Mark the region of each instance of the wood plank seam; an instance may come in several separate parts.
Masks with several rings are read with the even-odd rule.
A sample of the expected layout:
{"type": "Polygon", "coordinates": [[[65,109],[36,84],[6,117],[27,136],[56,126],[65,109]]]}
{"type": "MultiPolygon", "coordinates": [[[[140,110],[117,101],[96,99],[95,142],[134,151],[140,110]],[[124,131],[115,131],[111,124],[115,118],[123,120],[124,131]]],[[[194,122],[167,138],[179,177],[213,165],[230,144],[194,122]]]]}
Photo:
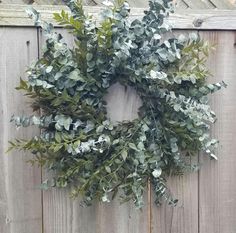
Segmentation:
{"type": "MultiPolygon", "coordinates": [[[[43,206],[44,200],[44,194],[42,189],[41,192],[41,201],[42,217],[42,223],[41,221],[42,229],[42,233],[44,233],[44,204],[43,206]]],[[[40,57],[40,52],[41,50],[40,43],[41,45],[40,40],[40,33],[41,29],[37,28],[37,54],[38,58],[37,56],[38,60],[40,57]]],[[[43,169],[41,166],[40,170],[41,168],[41,184],[43,181],[43,169]]],[[[41,115],[41,109],[39,112],[39,115],[41,115]]],[[[40,133],[41,135],[41,131],[42,131],[40,128],[40,133]]]]}

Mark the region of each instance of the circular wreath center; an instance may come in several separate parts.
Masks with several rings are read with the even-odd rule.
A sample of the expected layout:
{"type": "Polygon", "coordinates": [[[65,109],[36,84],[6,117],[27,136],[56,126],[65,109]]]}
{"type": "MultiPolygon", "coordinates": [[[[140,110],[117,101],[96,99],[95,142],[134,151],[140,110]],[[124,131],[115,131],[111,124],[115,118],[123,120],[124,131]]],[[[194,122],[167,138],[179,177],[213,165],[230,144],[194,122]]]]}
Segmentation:
{"type": "Polygon", "coordinates": [[[107,118],[111,120],[114,124],[118,122],[127,121],[132,121],[139,118],[138,117],[139,108],[142,106],[142,101],[141,99],[134,88],[129,86],[125,86],[119,83],[116,83],[114,84],[108,88],[108,92],[104,97],[105,102],[106,100],[107,106],[106,104],[107,114],[107,118]]]}

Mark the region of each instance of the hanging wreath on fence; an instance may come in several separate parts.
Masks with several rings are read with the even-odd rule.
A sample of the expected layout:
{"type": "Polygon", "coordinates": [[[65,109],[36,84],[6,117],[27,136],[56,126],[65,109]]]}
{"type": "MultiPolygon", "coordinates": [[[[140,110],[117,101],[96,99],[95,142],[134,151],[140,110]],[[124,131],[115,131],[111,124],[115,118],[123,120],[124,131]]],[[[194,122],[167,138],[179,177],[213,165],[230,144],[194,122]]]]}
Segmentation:
{"type": "Polygon", "coordinates": [[[113,3],[109,1],[105,2],[106,7],[102,10],[100,24],[95,23],[92,17],[86,15],[80,2],[70,1],[66,2],[72,14],[63,11],[54,15],[55,20],[69,30],[74,37],[76,43],[72,49],[63,41],[62,35],[54,32],[51,24],[41,21],[39,13],[33,9],[28,12],[35,20],[37,26],[41,26],[46,36],[46,44],[41,58],[27,70],[28,81],[21,80],[18,90],[23,90],[27,96],[33,99],[32,108],[36,113],[40,111],[42,115],[22,116],[13,116],[12,121],[19,127],[38,126],[41,130],[41,134],[28,140],[17,139],[11,142],[11,149],[30,151],[35,155],[33,163],[37,162],[44,167],[53,171],[54,177],[44,182],[43,187],[52,186],[62,188],[70,187],[72,197],[82,195],[84,203],[88,205],[95,199],[108,203],[118,193],[122,202],[133,200],[138,209],[143,206],[143,194],[149,181],[152,186],[158,203],[165,199],[170,203],[175,204],[166,183],[166,177],[170,174],[181,174],[185,171],[197,170],[198,164],[191,164],[191,158],[201,151],[215,159],[214,148],[218,141],[211,138],[209,134],[210,125],[215,122],[215,115],[208,104],[207,95],[220,89],[225,83],[207,84],[206,79],[210,75],[205,65],[210,46],[195,34],[181,35],[177,38],[171,33],[171,28],[168,22],[168,16],[172,9],[172,0],[150,0],[149,7],[142,19],[129,20],[130,8],[126,2],[113,3]],[[125,121],[113,124],[107,116],[106,106],[104,96],[111,85],[117,82],[134,88],[144,104],[139,108],[139,118],[132,121],[125,121]]]}

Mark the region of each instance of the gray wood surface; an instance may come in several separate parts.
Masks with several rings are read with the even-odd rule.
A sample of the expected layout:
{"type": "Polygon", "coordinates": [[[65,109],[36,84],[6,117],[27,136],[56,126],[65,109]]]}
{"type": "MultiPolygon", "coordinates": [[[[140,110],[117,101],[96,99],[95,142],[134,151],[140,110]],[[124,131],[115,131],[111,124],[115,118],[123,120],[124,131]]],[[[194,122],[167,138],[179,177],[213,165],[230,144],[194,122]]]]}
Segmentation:
{"type": "Polygon", "coordinates": [[[199,221],[198,216],[198,173],[193,173],[191,174],[186,174],[182,177],[171,177],[168,182],[171,191],[174,197],[178,199],[179,201],[176,207],[169,206],[166,202],[161,206],[157,208],[152,200],[152,207],[151,232],[154,233],[199,233],[198,225],[199,221]]]}
{"type": "Polygon", "coordinates": [[[108,93],[104,98],[107,103],[107,108],[108,116],[114,123],[116,122],[120,122],[124,120],[133,120],[138,118],[138,108],[142,106],[142,102],[139,96],[137,95],[132,87],[125,87],[118,83],[116,83],[111,86],[108,93]]]}
{"type": "Polygon", "coordinates": [[[234,233],[236,230],[236,223],[235,219],[236,213],[236,187],[235,183],[236,171],[236,158],[235,154],[236,148],[236,139],[235,135],[236,127],[235,121],[236,109],[235,105],[236,101],[235,69],[236,59],[236,55],[235,40],[236,36],[235,32],[212,32],[203,32],[201,36],[215,44],[216,49],[209,59],[209,66],[214,76],[211,82],[217,82],[223,80],[228,84],[228,88],[216,94],[212,99],[212,106],[218,116],[218,120],[212,133],[216,137],[220,140],[220,145],[218,149],[218,153],[219,161],[210,161],[202,155],[201,159],[205,162],[200,172],[199,183],[199,229],[201,233],[207,233],[211,232],[218,233],[234,233]]]}
{"type": "MultiPolygon", "coordinates": [[[[199,222],[198,215],[198,194],[199,190],[198,183],[198,172],[194,173],[186,174],[184,176],[174,177],[169,177],[168,181],[168,185],[170,189],[171,193],[174,198],[178,199],[178,203],[176,207],[171,206],[166,203],[164,203],[161,207],[157,208],[152,200],[152,217],[151,221],[152,233],[199,233],[198,222],[199,222]]],[[[191,32],[197,32],[188,30],[187,32],[182,30],[174,31],[175,35],[191,33],[191,32]]],[[[195,164],[198,162],[198,155],[192,159],[192,163],[195,164]]]]}
{"type": "MultiPolygon", "coordinates": [[[[105,233],[144,233],[149,231],[149,217],[148,213],[150,207],[148,201],[148,193],[145,198],[146,207],[141,211],[137,211],[132,203],[120,205],[118,199],[111,203],[107,204],[98,203],[88,208],[82,207],[80,205],[80,199],[76,200],[69,199],[69,192],[61,190],[49,190],[43,192],[43,219],[44,233],[105,233]]],[[[132,119],[137,117],[137,112],[141,103],[140,99],[132,88],[128,88],[127,90],[121,86],[116,84],[115,86],[111,87],[110,91],[106,97],[111,115],[109,116],[115,121],[119,121],[132,119]]],[[[57,32],[61,33],[69,46],[73,46],[73,41],[71,36],[64,29],[57,29],[57,32]]],[[[50,174],[43,172],[43,180],[47,179],[50,174]]],[[[44,41],[44,39],[41,35],[40,44],[40,48],[44,41]]]]}
{"type": "Polygon", "coordinates": [[[12,114],[22,114],[31,112],[26,105],[26,101],[21,94],[14,89],[19,83],[19,76],[24,77],[24,72],[27,66],[38,56],[37,37],[37,29],[11,28],[0,27],[0,82],[1,86],[0,101],[0,114],[1,118],[0,125],[1,132],[0,137],[0,148],[1,152],[0,157],[0,233],[42,233],[42,217],[41,190],[38,188],[41,181],[41,170],[36,167],[32,167],[25,162],[32,157],[29,153],[17,152],[5,153],[9,145],[7,141],[15,139],[15,137],[28,138],[38,133],[38,131],[30,129],[24,130],[15,128],[14,125],[9,123],[12,114]]]}
{"type": "MultiPolygon", "coordinates": [[[[236,185],[234,181],[236,174],[236,140],[234,134],[235,130],[236,98],[235,71],[236,53],[235,44],[236,32],[230,31],[205,31],[201,33],[204,38],[216,45],[216,49],[209,59],[208,63],[213,75],[211,82],[215,82],[223,80],[229,85],[227,89],[219,92],[212,98],[211,103],[218,116],[218,120],[211,134],[220,139],[220,146],[218,150],[219,162],[211,161],[203,155],[201,156],[202,170],[198,173],[187,174],[182,177],[170,178],[168,182],[174,196],[179,199],[178,207],[173,208],[165,204],[160,207],[153,205],[154,198],[148,186],[145,198],[146,206],[141,212],[136,210],[131,203],[120,206],[118,200],[107,205],[96,203],[91,207],[87,208],[80,207],[79,200],[70,200],[67,191],[53,189],[42,193],[38,188],[41,181],[41,170],[24,162],[32,155],[16,152],[5,155],[9,140],[20,136],[26,138],[38,133],[37,129],[17,130],[9,122],[10,116],[14,113],[23,113],[31,111],[26,105],[27,100],[19,93],[14,90],[19,81],[19,76],[23,77],[26,66],[32,62],[38,55],[38,51],[43,43],[43,39],[36,29],[19,27],[0,27],[0,81],[2,89],[0,95],[1,132],[0,139],[1,150],[0,161],[0,233],[235,233],[236,225],[236,185]]],[[[126,91],[120,86],[115,86],[107,96],[111,113],[117,112],[110,115],[114,120],[131,119],[137,117],[137,107],[141,104],[132,88],[126,91]],[[120,112],[116,110],[119,103],[120,112]]],[[[72,38],[62,29],[58,29],[64,36],[69,45],[73,44],[72,38]]],[[[51,175],[43,172],[42,181],[51,175]]]]}
{"type": "MultiPolygon", "coordinates": [[[[174,14],[170,16],[170,21],[172,24],[174,29],[188,29],[211,30],[236,30],[236,11],[228,10],[192,10],[184,11],[179,10],[174,14]]],[[[25,12],[25,6],[21,5],[12,5],[1,5],[0,12],[0,26],[33,26],[34,22],[29,18],[25,12]]],[[[53,21],[53,12],[60,12],[62,9],[67,10],[66,6],[34,6],[41,14],[43,20],[54,23],[55,26],[59,26],[53,21]]],[[[85,11],[94,16],[95,19],[99,19],[99,13],[101,9],[100,7],[85,7],[85,11]]],[[[133,19],[142,17],[144,9],[142,8],[132,8],[131,13],[131,17],[133,19]]]]}
{"type": "MultiPolygon", "coordinates": [[[[235,0],[172,0],[177,3],[177,8],[181,8],[187,4],[188,8],[195,9],[216,8],[223,9],[230,9],[235,8],[235,0]]],[[[58,5],[63,4],[63,0],[1,0],[2,3],[9,4],[19,4],[50,5],[58,5]]],[[[128,0],[129,4],[133,7],[147,7],[148,3],[148,0],[128,0]]],[[[103,0],[85,0],[83,1],[85,5],[102,5],[103,0]]]]}
{"type": "MultiPolygon", "coordinates": [[[[99,219],[100,213],[98,213],[98,205],[86,208],[80,206],[80,200],[72,200],[69,196],[69,191],[66,191],[58,189],[51,189],[43,192],[43,233],[84,233],[97,232],[98,223],[99,219]]],[[[66,43],[70,46],[73,46],[73,39],[65,30],[61,29],[57,29],[57,32],[62,34],[66,43]]],[[[43,35],[39,29],[39,48],[41,49],[45,40],[43,35]]],[[[52,175],[43,170],[42,179],[45,180],[52,175]]]]}

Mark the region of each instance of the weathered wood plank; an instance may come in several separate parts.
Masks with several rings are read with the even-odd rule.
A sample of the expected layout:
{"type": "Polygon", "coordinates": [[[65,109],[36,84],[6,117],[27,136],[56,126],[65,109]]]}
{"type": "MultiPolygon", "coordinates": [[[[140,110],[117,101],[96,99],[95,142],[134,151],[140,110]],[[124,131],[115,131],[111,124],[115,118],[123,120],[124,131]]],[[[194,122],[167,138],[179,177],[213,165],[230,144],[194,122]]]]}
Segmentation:
{"type": "MultiPolygon", "coordinates": [[[[149,226],[148,213],[149,209],[148,200],[148,195],[145,196],[146,206],[142,212],[135,209],[133,203],[131,203],[120,205],[119,201],[116,200],[108,204],[97,203],[90,207],[86,208],[80,206],[80,199],[74,201],[70,199],[68,191],[58,190],[52,190],[44,191],[43,196],[43,211],[44,233],[91,233],[89,232],[98,233],[148,233],[149,226]]],[[[109,111],[116,112],[115,119],[113,120],[131,119],[137,116],[137,110],[140,105],[140,99],[135,94],[133,89],[128,89],[128,92],[123,92],[123,87],[117,86],[115,91],[113,86],[112,92],[116,93],[116,98],[111,98],[111,95],[107,94],[106,99],[109,103],[109,111]],[[116,100],[121,100],[119,107],[120,110],[117,110],[116,100]]],[[[65,30],[57,29],[57,31],[61,33],[70,47],[73,43],[72,37],[65,30]]],[[[48,175],[47,173],[43,173],[43,179],[47,179],[48,175]]],[[[40,44],[44,43],[42,39],[40,44]]],[[[110,117],[114,117],[113,113],[110,117]]]]}
{"type": "Polygon", "coordinates": [[[229,0],[229,2],[233,5],[235,5],[236,4],[236,0],[229,0]]]}
{"type": "MultiPolygon", "coordinates": [[[[142,8],[147,7],[149,2],[149,0],[127,0],[127,1],[130,5],[131,7],[142,8]]],[[[105,0],[96,0],[94,1],[98,4],[96,5],[102,5],[102,2],[105,0]]]]}
{"type": "Polygon", "coordinates": [[[170,16],[170,21],[172,24],[174,29],[188,29],[209,30],[236,30],[236,11],[224,10],[194,10],[184,11],[184,12],[179,10],[174,14],[170,16]]]}
{"type": "MultiPolygon", "coordinates": [[[[72,200],[69,196],[69,190],[51,189],[43,192],[43,233],[82,233],[97,232],[97,222],[99,217],[98,210],[98,206],[93,206],[86,208],[80,206],[80,199],[76,200],[72,200]]],[[[57,31],[63,35],[65,41],[69,46],[73,46],[73,37],[64,29],[57,29],[57,31]]],[[[39,49],[40,51],[45,39],[41,33],[39,33],[40,37],[39,44],[39,49]]],[[[51,175],[43,170],[43,180],[47,179],[51,175]]]]}
{"type": "MultiPolygon", "coordinates": [[[[178,199],[179,201],[176,207],[169,206],[166,202],[161,207],[157,208],[152,202],[152,233],[198,233],[198,172],[190,174],[185,174],[184,176],[174,177],[170,177],[168,180],[168,185],[173,196],[173,197],[178,199]]],[[[177,35],[193,32],[194,31],[184,31],[178,30],[173,33],[177,35]]],[[[198,155],[191,161],[196,164],[198,160],[198,155]]]]}
{"type": "MultiPolygon", "coordinates": [[[[82,233],[97,232],[97,219],[99,215],[97,213],[98,211],[96,207],[94,206],[86,208],[80,206],[80,199],[76,200],[72,200],[69,196],[69,190],[52,189],[43,192],[43,233],[82,233]]],[[[64,29],[57,29],[57,31],[63,35],[65,41],[69,46],[73,46],[73,37],[64,29]]],[[[39,49],[40,51],[45,39],[39,29],[40,40],[39,38],[39,49]]],[[[45,180],[51,175],[43,169],[43,173],[42,179],[45,180]]]]}
{"type": "MultiPolygon", "coordinates": [[[[211,30],[236,30],[236,11],[224,10],[195,10],[181,11],[179,10],[174,14],[170,16],[170,21],[175,29],[188,29],[211,30]]],[[[1,5],[0,12],[0,26],[33,26],[33,20],[29,19],[25,12],[26,7],[23,5],[1,5]]],[[[36,9],[40,11],[43,19],[47,21],[55,23],[53,20],[53,12],[60,12],[62,9],[67,10],[66,6],[35,6],[36,9]]],[[[85,7],[85,9],[89,14],[93,15],[95,19],[99,19],[98,15],[101,9],[100,7],[85,7]]],[[[133,19],[142,17],[144,8],[132,8],[131,13],[133,19]]]]}
{"type": "Polygon", "coordinates": [[[147,202],[147,198],[145,198],[145,207],[142,211],[135,209],[133,203],[129,203],[121,205],[116,199],[111,205],[100,204],[100,208],[98,209],[97,216],[99,217],[98,222],[98,228],[96,233],[150,233],[149,219],[148,210],[149,212],[149,207],[147,202]]]}
{"type": "MultiPolygon", "coordinates": [[[[64,5],[64,1],[62,0],[24,0],[22,1],[27,1],[34,5],[36,4],[41,5],[64,5]]],[[[91,6],[97,5],[95,0],[83,0],[83,4],[88,5],[93,5],[91,6]]]]}
{"type": "MultiPolygon", "coordinates": [[[[144,209],[140,211],[135,208],[133,203],[129,203],[121,205],[117,199],[115,202],[108,205],[100,205],[100,209],[98,214],[101,216],[99,223],[100,229],[99,233],[149,233],[150,226],[149,224],[150,220],[149,211],[150,204],[148,199],[149,195],[149,191],[147,186],[147,191],[144,199],[145,205],[144,209]]],[[[138,118],[138,110],[142,103],[140,98],[132,87],[125,87],[120,84],[116,83],[109,88],[109,93],[104,97],[107,104],[108,117],[114,122],[120,122],[123,120],[133,120],[138,118]]]]}
{"type": "Polygon", "coordinates": [[[30,0],[29,1],[25,0],[1,0],[0,4],[26,4],[30,3],[30,0]]]}
{"type": "Polygon", "coordinates": [[[219,157],[219,162],[209,161],[203,155],[204,165],[200,171],[199,196],[199,213],[200,233],[207,233],[211,232],[218,233],[231,233],[235,232],[236,226],[235,215],[236,217],[236,186],[235,184],[236,170],[235,166],[236,162],[236,158],[235,153],[236,149],[235,132],[236,128],[235,121],[236,110],[235,105],[236,101],[235,68],[236,57],[235,40],[236,36],[235,32],[216,32],[206,32],[202,33],[203,37],[211,41],[211,43],[216,44],[216,49],[209,59],[209,65],[214,77],[213,82],[224,80],[228,85],[227,89],[214,95],[211,102],[214,109],[218,117],[218,120],[211,134],[220,139],[220,143],[217,154],[219,157]]]}
{"type": "MultiPolygon", "coordinates": [[[[183,4],[187,4],[190,8],[195,9],[201,9],[212,8],[216,7],[220,9],[231,9],[235,7],[234,2],[235,4],[235,0],[185,0],[173,0],[174,2],[178,2],[181,7],[183,4]]],[[[48,5],[58,5],[63,4],[63,0],[1,0],[0,4],[1,3],[6,4],[29,4],[48,5]]],[[[129,4],[133,7],[147,7],[148,3],[148,0],[128,0],[129,4]]],[[[101,5],[103,1],[104,0],[83,0],[84,5],[101,5]]]]}
{"type": "Polygon", "coordinates": [[[118,83],[116,83],[109,88],[109,93],[105,96],[105,100],[107,103],[107,107],[108,117],[113,120],[112,121],[116,122],[120,122],[124,120],[133,120],[137,118],[138,118],[138,108],[142,106],[142,102],[139,96],[137,95],[132,87],[125,87],[121,85],[118,83]]]}
{"type": "MultiPolygon", "coordinates": [[[[169,177],[168,181],[168,185],[173,196],[179,200],[176,207],[171,206],[165,203],[158,208],[152,201],[151,205],[152,213],[151,225],[152,233],[199,233],[198,224],[198,172],[193,173],[187,173],[182,176],[173,177],[169,177]]],[[[173,32],[176,36],[180,34],[185,34],[193,32],[192,30],[186,31],[177,30],[173,32]]],[[[192,158],[192,163],[197,165],[198,161],[198,156],[192,158]]],[[[151,196],[154,198],[154,195],[151,196]]]]}
{"type": "Polygon", "coordinates": [[[31,232],[38,233],[42,233],[42,216],[41,193],[39,186],[41,179],[41,169],[37,167],[32,167],[25,162],[32,157],[29,153],[17,152],[5,153],[8,147],[8,141],[16,138],[28,138],[33,135],[37,134],[38,131],[31,128],[17,131],[14,125],[9,123],[12,114],[27,114],[31,112],[26,105],[26,100],[22,95],[14,89],[19,83],[20,74],[24,78],[24,72],[27,66],[38,56],[37,43],[37,30],[28,28],[27,29],[19,28],[1,28],[0,30],[0,82],[1,86],[0,103],[0,111],[1,119],[0,126],[1,130],[0,139],[0,148],[1,152],[0,161],[0,171],[1,175],[0,182],[0,233],[27,233],[31,232]]]}
{"type": "Polygon", "coordinates": [[[165,203],[159,207],[155,206],[152,200],[152,211],[151,232],[154,233],[199,233],[198,228],[198,175],[198,173],[186,174],[182,177],[171,177],[168,182],[168,184],[172,193],[175,198],[180,199],[176,207],[169,206],[167,203],[165,203]]]}
{"type": "MultiPolygon", "coordinates": [[[[44,191],[43,196],[43,233],[87,233],[94,232],[94,233],[98,232],[98,223],[100,216],[97,205],[89,207],[80,207],[80,200],[73,200],[69,198],[69,192],[64,190],[55,189],[53,190],[44,191]]],[[[48,174],[44,174],[44,178],[48,177],[48,174]]]]}

